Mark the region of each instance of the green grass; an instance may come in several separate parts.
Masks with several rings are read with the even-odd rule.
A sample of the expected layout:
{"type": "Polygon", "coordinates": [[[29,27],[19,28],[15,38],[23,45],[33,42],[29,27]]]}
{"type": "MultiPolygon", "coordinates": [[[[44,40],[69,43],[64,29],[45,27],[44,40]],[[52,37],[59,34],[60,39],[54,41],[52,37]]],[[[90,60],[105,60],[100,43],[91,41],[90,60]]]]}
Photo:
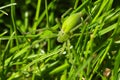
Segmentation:
{"type": "Polygon", "coordinates": [[[120,55],[120,1],[118,0],[68,0],[70,1],[58,0],[28,0],[18,1],[12,0],[9,2],[5,1],[1,1],[0,6],[0,51],[0,80],[119,80],[120,78],[120,61],[119,63],[120,55]],[[81,23],[77,26],[73,28],[68,32],[69,39],[60,44],[57,40],[59,31],[61,30],[63,22],[72,14],[76,13],[78,12],[84,13],[81,18],[81,23]]]}

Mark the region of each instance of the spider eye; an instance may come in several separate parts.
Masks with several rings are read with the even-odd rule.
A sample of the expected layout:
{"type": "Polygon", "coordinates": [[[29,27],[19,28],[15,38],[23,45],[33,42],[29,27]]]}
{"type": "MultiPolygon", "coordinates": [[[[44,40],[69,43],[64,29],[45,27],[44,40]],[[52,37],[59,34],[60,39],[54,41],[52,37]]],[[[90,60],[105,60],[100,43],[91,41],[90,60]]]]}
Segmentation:
{"type": "Polygon", "coordinates": [[[69,36],[66,32],[65,34],[62,30],[60,32],[59,30],[57,41],[62,43],[63,42],[67,40],[68,40],[69,36]]]}

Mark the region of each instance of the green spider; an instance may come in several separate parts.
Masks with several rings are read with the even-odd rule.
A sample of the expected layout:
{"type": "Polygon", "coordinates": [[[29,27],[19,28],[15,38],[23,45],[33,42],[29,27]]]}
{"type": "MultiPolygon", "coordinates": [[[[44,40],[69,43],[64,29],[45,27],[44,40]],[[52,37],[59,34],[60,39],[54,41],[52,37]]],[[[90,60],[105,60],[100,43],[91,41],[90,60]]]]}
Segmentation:
{"type": "Polygon", "coordinates": [[[66,42],[64,41],[68,40],[69,36],[69,33],[72,28],[77,26],[77,25],[81,23],[81,18],[83,15],[83,13],[82,12],[78,12],[78,13],[73,14],[68,17],[63,23],[61,31],[59,31],[57,41],[63,43],[61,42],[66,42]]]}

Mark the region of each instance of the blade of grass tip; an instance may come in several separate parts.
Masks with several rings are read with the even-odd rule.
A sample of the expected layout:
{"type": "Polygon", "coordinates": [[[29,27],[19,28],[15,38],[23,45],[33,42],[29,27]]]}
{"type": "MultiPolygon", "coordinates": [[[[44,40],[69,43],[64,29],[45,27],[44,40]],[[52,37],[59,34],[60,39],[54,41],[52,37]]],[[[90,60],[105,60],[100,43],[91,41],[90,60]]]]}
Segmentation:
{"type": "Polygon", "coordinates": [[[109,11],[104,13],[97,19],[97,23],[101,25],[100,26],[99,31],[103,28],[105,24],[107,24],[105,21],[106,16],[108,16],[113,10],[114,9],[110,10],[109,11]]]}
{"type": "Polygon", "coordinates": [[[67,43],[66,48],[69,55],[70,53],[70,47],[71,45],[69,40],[67,40],[67,43]]]}
{"type": "Polygon", "coordinates": [[[45,7],[46,15],[47,25],[46,23],[47,26],[45,27],[49,28],[49,20],[48,13],[48,9],[47,0],[45,0],[45,7]]]}
{"type": "MultiPolygon", "coordinates": [[[[31,38],[35,38],[38,37],[42,34],[40,33],[36,35],[17,35],[17,38],[26,38],[27,39],[33,37],[31,38]]],[[[0,37],[0,40],[9,40],[10,37],[8,36],[2,36],[4,37],[0,37]]],[[[15,35],[14,37],[13,35],[12,39],[16,39],[15,35]]]]}
{"type": "Polygon", "coordinates": [[[110,10],[112,8],[113,0],[109,0],[107,6],[106,11],[110,10]]]}
{"type": "Polygon", "coordinates": [[[19,51],[15,53],[17,54],[12,54],[14,55],[10,57],[5,60],[5,66],[6,66],[12,62],[12,60],[13,60],[24,54],[26,52],[28,52],[26,51],[30,48],[29,44],[28,46],[26,46],[22,49],[19,51]]]}
{"type": "Polygon", "coordinates": [[[112,44],[113,40],[114,39],[110,38],[109,41],[108,45],[105,50],[103,50],[101,54],[103,54],[101,58],[100,57],[94,69],[93,70],[92,74],[90,76],[89,80],[91,80],[93,76],[93,75],[97,70],[103,61],[107,54],[112,44]]]}
{"type": "MultiPolygon", "coordinates": [[[[98,60],[96,61],[98,61],[93,69],[93,70],[89,78],[89,80],[92,80],[93,75],[94,75],[98,68],[100,64],[98,60]]],[[[104,48],[100,53],[99,51],[99,56],[97,57],[101,56],[100,57],[104,54],[105,50],[104,48]]],[[[99,59],[100,59],[100,58],[99,57],[99,59]]]]}
{"type": "MultiPolygon", "coordinates": [[[[71,8],[70,8],[64,13],[63,14],[61,17],[61,20],[62,20],[63,20],[66,15],[73,9],[71,8]]],[[[60,21],[62,22],[63,22],[63,21],[60,21]]]]}
{"type": "Polygon", "coordinates": [[[35,20],[38,20],[41,7],[41,0],[38,0],[37,8],[35,18],[35,20]]]}
{"type": "Polygon", "coordinates": [[[120,14],[120,9],[114,10],[113,8],[111,11],[113,10],[115,12],[112,13],[107,15],[104,20],[105,22],[110,23],[117,19],[120,14]]]}
{"type": "Polygon", "coordinates": [[[114,24],[98,32],[99,35],[101,36],[111,31],[116,28],[117,24],[118,23],[114,23],[114,24]]]}
{"type": "Polygon", "coordinates": [[[14,57],[13,59],[16,59],[17,58],[26,52],[30,47],[29,45],[27,46],[26,46],[18,52],[17,53],[14,57]]]}
{"type": "Polygon", "coordinates": [[[44,73],[48,73],[48,71],[52,69],[57,65],[59,64],[59,60],[56,60],[58,61],[54,61],[53,63],[47,63],[49,64],[44,63],[40,65],[40,68],[41,76],[44,76],[44,73]]]}
{"type": "Polygon", "coordinates": [[[92,54],[92,45],[95,37],[98,31],[99,27],[100,26],[96,26],[94,31],[93,34],[90,35],[90,39],[88,43],[86,49],[86,53],[85,55],[86,59],[89,53],[90,50],[92,54]]]}
{"type": "MultiPolygon", "coordinates": [[[[28,42],[25,43],[20,45],[20,47],[19,48],[22,48],[20,51],[17,52],[17,54],[15,54],[13,59],[15,59],[26,52],[28,50],[28,48],[30,48],[32,45],[35,45],[36,43],[38,43],[44,40],[43,39],[40,40],[36,40],[32,43],[32,45],[30,46],[28,42]],[[23,47],[23,48],[22,47],[23,47]]],[[[18,47],[16,46],[11,49],[10,49],[10,53],[14,53],[17,50],[18,47]]],[[[6,63],[8,63],[11,58],[11,57],[6,60],[6,63]]],[[[25,54],[26,56],[27,54],[25,54]]],[[[25,56],[24,56],[25,57],[25,56]]]]}
{"type": "MultiPolygon", "coordinates": [[[[87,58],[89,54],[92,55],[90,54],[94,52],[93,51],[92,48],[94,39],[98,31],[99,27],[100,26],[96,26],[96,27],[93,34],[90,35],[90,39],[86,47],[86,51],[85,58],[87,58]]],[[[87,75],[89,75],[90,69],[90,65],[92,64],[88,63],[87,71],[87,75]]]]}
{"type": "MultiPolygon", "coordinates": [[[[46,27],[47,28],[49,28],[49,22],[48,11],[47,0],[45,0],[45,5],[46,17],[47,22],[46,27]]],[[[49,52],[50,51],[51,43],[50,44],[50,39],[47,40],[48,42],[47,48],[49,52]]]]}
{"type": "MultiPolygon", "coordinates": [[[[76,50],[79,45],[83,37],[83,35],[86,29],[87,25],[85,25],[82,29],[82,31],[80,37],[79,37],[75,47],[76,50]]],[[[83,24],[85,24],[84,21],[83,24]]]]}
{"type": "Polygon", "coordinates": [[[115,59],[114,67],[113,72],[113,79],[111,80],[119,80],[117,79],[118,73],[118,72],[120,64],[119,60],[120,58],[120,48],[118,52],[118,53],[115,59]]]}
{"type": "MultiPolygon", "coordinates": [[[[17,29],[15,21],[15,6],[11,6],[11,18],[12,20],[13,28],[14,29],[10,28],[12,33],[12,30],[15,31],[15,36],[16,40],[15,40],[18,47],[19,47],[18,39],[17,36],[17,32],[16,27],[17,29]]],[[[15,1],[16,0],[11,0],[11,3],[14,3],[15,1]]]]}
{"type": "MultiPolygon", "coordinates": [[[[98,23],[101,24],[105,24],[105,18],[109,16],[109,14],[110,16],[113,11],[113,9],[110,10],[102,14],[101,15],[97,20],[98,23]]],[[[103,26],[101,26],[100,30],[101,30],[103,26]]]]}
{"type": "Polygon", "coordinates": [[[20,73],[21,72],[16,72],[12,74],[11,75],[7,80],[13,80],[21,76],[20,73]]]}
{"type": "MultiPolygon", "coordinates": [[[[60,78],[60,80],[67,80],[67,69],[65,69],[60,78]]],[[[67,63],[67,60],[64,61],[67,63]]]]}
{"type": "Polygon", "coordinates": [[[0,10],[0,12],[1,12],[6,15],[8,15],[8,13],[2,10],[0,10]]]}
{"type": "MultiPolygon", "coordinates": [[[[68,80],[69,80],[74,73],[75,72],[73,64],[72,66],[71,64],[70,69],[68,76],[68,80]]],[[[73,80],[74,80],[74,79],[73,78],[73,80]]]]}
{"type": "Polygon", "coordinates": [[[85,0],[79,7],[74,10],[71,14],[75,13],[79,11],[81,11],[81,9],[83,9],[85,5],[88,5],[86,4],[90,1],[89,0],[85,0]]]}
{"type": "Polygon", "coordinates": [[[72,78],[75,78],[80,75],[79,73],[83,71],[84,71],[85,67],[90,63],[93,58],[92,55],[91,58],[90,56],[84,64],[83,62],[83,65],[78,67],[77,69],[78,69],[76,73],[74,75],[70,76],[68,80],[75,80],[72,78]]]}
{"type": "Polygon", "coordinates": [[[98,0],[94,2],[93,5],[94,5],[92,9],[91,10],[92,15],[94,15],[96,13],[96,9],[97,11],[99,7],[102,0],[98,0]]]}
{"type": "Polygon", "coordinates": [[[49,20],[48,13],[48,9],[47,0],[45,0],[45,7],[46,17],[47,25],[46,23],[47,26],[45,27],[49,28],[49,20]]]}
{"type": "Polygon", "coordinates": [[[102,63],[106,55],[111,47],[112,43],[113,43],[113,39],[111,38],[107,47],[106,48],[105,52],[99,62],[100,62],[100,65],[102,63]]]}
{"type": "MultiPolygon", "coordinates": [[[[100,45],[102,46],[98,46],[100,47],[95,51],[94,50],[93,55],[97,53],[101,50],[103,50],[104,53],[103,47],[104,48],[108,43],[106,40],[105,42],[100,45]]],[[[97,62],[103,54],[102,53],[101,51],[98,56],[97,55],[96,60],[95,58],[93,62],[94,62],[92,65],[93,68],[95,66],[97,62]]]]}
{"type": "Polygon", "coordinates": [[[37,22],[40,14],[41,4],[41,0],[38,0],[37,4],[38,2],[37,7],[35,17],[35,21],[33,25],[34,30],[36,30],[37,26],[37,22]]]}
{"type": "Polygon", "coordinates": [[[4,32],[0,34],[0,37],[4,36],[7,32],[8,33],[7,29],[5,32],[4,30],[4,32]]]}
{"type": "Polygon", "coordinates": [[[0,7],[0,9],[2,9],[12,6],[16,5],[16,3],[13,3],[0,7]]]}
{"type": "Polygon", "coordinates": [[[78,5],[79,0],[76,0],[75,2],[74,9],[76,9],[78,5]]]}
{"type": "Polygon", "coordinates": [[[64,71],[61,76],[60,79],[61,80],[67,80],[67,70],[64,70],[64,71]]]}
{"type": "MultiPolygon", "coordinates": [[[[40,16],[36,22],[35,26],[37,26],[32,28],[34,29],[32,30],[36,31],[37,27],[39,24],[43,19],[44,18],[46,14],[46,10],[44,10],[42,14],[40,16]]],[[[51,8],[56,0],[55,0],[51,2],[50,2],[48,6],[48,10],[51,8]]],[[[33,24],[33,26],[34,26],[34,25],[33,24]]]]}
{"type": "Polygon", "coordinates": [[[117,24],[111,36],[111,37],[115,37],[114,36],[117,32],[119,29],[118,29],[120,26],[120,14],[118,18],[117,24]]]}
{"type": "Polygon", "coordinates": [[[57,49],[59,50],[56,50],[50,53],[42,55],[42,56],[34,60],[30,63],[25,66],[26,67],[21,68],[21,70],[25,70],[26,69],[32,65],[45,59],[59,53],[61,50],[62,49],[57,49]]]}
{"type": "Polygon", "coordinates": [[[32,80],[35,80],[35,75],[37,74],[33,73],[32,78],[32,80]]]}
{"type": "Polygon", "coordinates": [[[25,25],[24,32],[26,32],[28,25],[29,21],[28,16],[29,18],[29,12],[27,10],[24,15],[25,15],[25,17],[24,21],[25,25]]]}
{"type": "MultiPolygon", "coordinates": [[[[10,49],[10,53],[13,53],[18,50],[18,47],[16,46],[10,49]]],[[[28,42],[24,43],[19,45],[19,49],[20,49],[24,46],[28,45],[28,42]]]]}
{"type": "Polygon", "coordinates": [[[101,13],[107,4],[109,0],[103,0],[103,1],[98,12],[92,21],[92,23],[94,23],[101,13]]]}
{"type": "Polygon", "coordinates": [[[49,71],[49,75],[53,75],[65,70],[70,66],[66,61],[64,64],[54,69],[50,72],[49,71]]]}
{"type": "Polygon", "coordinates": [[[85,38],[83,44],[81,53],[82,52],[83,54],[86,48],[86,45],[88,41],[89,37],[89,32],[87,30],[86,33],[85,38]]]}
{"type": "Polygon", "coordinates": [[[10,42],[15,33],[16,32],[13,32],[9,39],[5,48],[2,54],[3,54],[3,58],[2,62],[3,68],[3,74],[4,72],[5,67],[4,69],[5,66],[5,63],[7,52],[10,42]]]}

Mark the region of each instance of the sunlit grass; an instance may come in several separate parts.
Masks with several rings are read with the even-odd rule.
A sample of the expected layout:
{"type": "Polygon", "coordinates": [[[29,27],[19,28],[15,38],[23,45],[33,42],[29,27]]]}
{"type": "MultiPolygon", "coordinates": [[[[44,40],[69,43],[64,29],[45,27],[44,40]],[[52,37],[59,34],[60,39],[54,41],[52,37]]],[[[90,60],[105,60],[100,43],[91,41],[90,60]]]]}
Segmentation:
{"type": "Polygon", "coordinates": [[[114,3],[120,3],[113,0],[99,0],[95,1],[89,0],[73,0],[67,2],[63,1],[55,0],[47,1],[49,0],[41,1],[43,0],[34,1],[28,0],[21,2],[12,0],[8,3],[4,2],[6,4],[0,7],[0,22],[1,26],[0,35],[0,54],[1,52],[0,61],[1,61],[0,66],[0,80],[26,80],[24,79],[33,80],[119,80],[120,78],[120,67],[119,69],[120,64],[119,60],[120,56],[120,6],[114,3]],[[67,40],[61,43],[57,41],[59,31],[62,29],[62,25],[65,20],[71,15],[78,12],[84,13],[81,17],[81,22],[76,26],[71,29],[67,32],[68,38],[67,40]],[[65,4],[69,2],[71,4],[66,8],[65,4]],[[64,7],[63,9],[60,7],[64,7]]]}

